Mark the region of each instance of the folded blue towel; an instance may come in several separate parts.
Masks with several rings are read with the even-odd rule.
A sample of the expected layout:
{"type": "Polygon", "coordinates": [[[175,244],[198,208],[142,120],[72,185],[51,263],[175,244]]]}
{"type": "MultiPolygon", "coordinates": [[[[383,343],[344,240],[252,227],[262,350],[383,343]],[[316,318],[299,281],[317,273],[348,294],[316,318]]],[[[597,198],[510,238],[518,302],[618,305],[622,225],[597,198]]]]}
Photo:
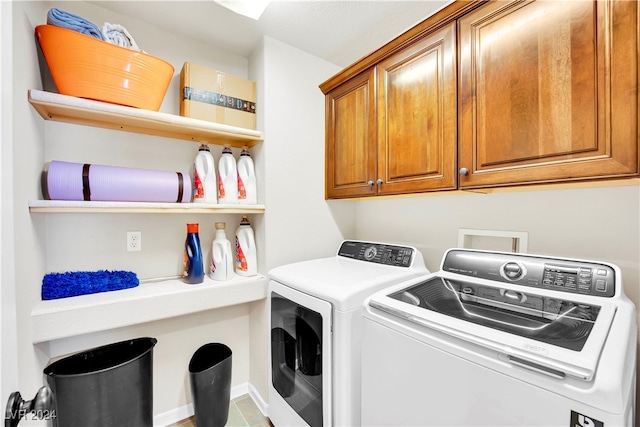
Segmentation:
{"type": "Polygon", "coordinates": [[[113,271],[102,270],[93,272],[81,272],[52,273],[44,275],[42,286],[42,300],[48,300],[62,298],[95,293],[111,291],[135,287],[139,285],[139,281],[135,273],[126,271],[113,271]]]}
{"type": "Polygon", "coordinates": [[[56,8],[52,8],[48,11],[47,18],[47,24],[59,26],[79,32],[96,38],[104,41],[104,38],[100,29],[100,28],[88,20],[82,17],[66,11],[56,8]]]}

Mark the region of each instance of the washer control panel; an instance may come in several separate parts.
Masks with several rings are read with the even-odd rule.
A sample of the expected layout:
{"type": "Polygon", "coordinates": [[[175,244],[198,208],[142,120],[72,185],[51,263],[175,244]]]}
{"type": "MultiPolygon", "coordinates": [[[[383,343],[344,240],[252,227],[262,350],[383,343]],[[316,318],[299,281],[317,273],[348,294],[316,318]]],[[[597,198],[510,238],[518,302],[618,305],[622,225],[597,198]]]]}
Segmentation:
{"type": "Polygon", "coordinates": [[[369,242],[353,241],[344,241],[338,251],[338,256],[349,258],[362,261],[401,267],[411,267],[415,250],[410,247],[399,246],[369,242]]]}
{"type": "Polygon", "coordinates": [[[511,283],[526,286],[594,296],[611,297],[615,296],[615,270],[609,265],[597,263],[563,259],[546,258],[527,255],[484,252],[461,250],[448,251],[443,261],[442,270],[453,273],[501,282],[511,283]]]}

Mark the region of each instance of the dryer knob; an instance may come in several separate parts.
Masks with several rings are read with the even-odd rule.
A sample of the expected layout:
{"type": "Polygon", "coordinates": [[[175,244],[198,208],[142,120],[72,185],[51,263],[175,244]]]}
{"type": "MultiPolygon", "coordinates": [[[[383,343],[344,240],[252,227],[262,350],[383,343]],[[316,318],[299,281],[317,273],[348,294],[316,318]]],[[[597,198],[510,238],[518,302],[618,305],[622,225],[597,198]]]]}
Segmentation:
{"type": "Polygon", "coordinates": [[[366,248],[364,252],[364,256],[365,260],[370,261],[374,259],[377,254],[377,250],[375,246],[370,246],[366,248]]]}

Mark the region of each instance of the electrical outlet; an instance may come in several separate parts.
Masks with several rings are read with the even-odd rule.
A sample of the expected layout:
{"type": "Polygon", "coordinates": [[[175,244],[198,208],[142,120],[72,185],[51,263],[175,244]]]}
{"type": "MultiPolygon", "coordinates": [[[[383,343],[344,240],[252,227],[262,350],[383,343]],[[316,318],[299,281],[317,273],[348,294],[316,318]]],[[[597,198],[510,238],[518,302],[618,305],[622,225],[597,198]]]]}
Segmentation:
{"type": "Polygon", "coordinates": [[[141,233],[140,231],[136,231],[132,232],[127,232],[127,251],[140,251],[142,250],[142,246],[141,233]]]}

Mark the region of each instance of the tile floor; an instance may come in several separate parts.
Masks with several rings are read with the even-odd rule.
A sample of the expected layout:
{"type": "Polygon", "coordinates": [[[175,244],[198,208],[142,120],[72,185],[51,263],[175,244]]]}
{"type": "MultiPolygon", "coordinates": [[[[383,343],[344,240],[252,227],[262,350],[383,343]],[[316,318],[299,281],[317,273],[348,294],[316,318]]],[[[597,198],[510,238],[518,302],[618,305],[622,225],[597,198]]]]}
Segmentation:
{"type": "MultiPolygon", "coordinates": [[[[272,426],[268,418],[264,416],[255,404],[250,396],[247,394],[234,399],[230,403],[228,420],[225,426],[232,427],[272,427],[272,426]]],[[[196,427],[195,417],[191,417],[174,424],[167,427],[196,427]]]]}

